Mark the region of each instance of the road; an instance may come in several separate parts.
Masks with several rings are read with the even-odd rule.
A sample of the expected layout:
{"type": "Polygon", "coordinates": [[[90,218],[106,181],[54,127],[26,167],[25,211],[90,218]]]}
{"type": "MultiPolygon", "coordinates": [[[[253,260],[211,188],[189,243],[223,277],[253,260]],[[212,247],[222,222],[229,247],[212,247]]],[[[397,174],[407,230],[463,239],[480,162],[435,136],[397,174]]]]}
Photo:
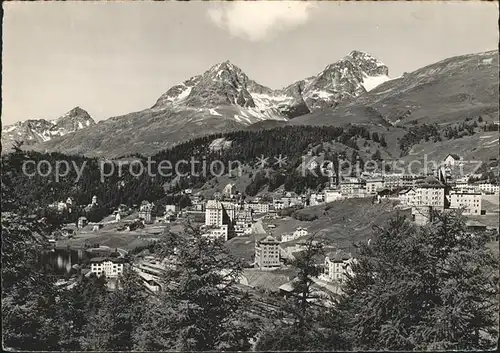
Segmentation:
{"type": "Polygon", "coordinates": [[[259,234],[265,235],[267,234],[262,223],[262,219],[258,219],[257,222],[252,224],[252,234],[254,234],[261,235],[259,234]]]}

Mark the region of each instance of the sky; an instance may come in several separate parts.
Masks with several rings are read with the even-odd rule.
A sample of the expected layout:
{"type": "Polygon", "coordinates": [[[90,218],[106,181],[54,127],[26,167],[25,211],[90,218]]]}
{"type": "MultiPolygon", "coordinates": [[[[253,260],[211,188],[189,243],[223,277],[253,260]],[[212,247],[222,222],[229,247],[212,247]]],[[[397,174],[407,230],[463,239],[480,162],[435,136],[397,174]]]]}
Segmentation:
{"type": "Polygon", "coordinates": [[[228,60],[239,67],[252,79],[271,88],[279,88],[322,71],[325,66],[340,59],[353,50],[362,50],[376,57],[389,67],[389,76],[395,77],[451,56],[497,49],[498,45],[498,4],[494,2],[294,2],[284,1],[261,2],[4,2],[2,70],[2,126],[22,120],[40,118],[55,119],[76,106],[83,108],[97,121],[151,107],[160,95],[174,85],[203,72],[213,65],[228,60]]]}

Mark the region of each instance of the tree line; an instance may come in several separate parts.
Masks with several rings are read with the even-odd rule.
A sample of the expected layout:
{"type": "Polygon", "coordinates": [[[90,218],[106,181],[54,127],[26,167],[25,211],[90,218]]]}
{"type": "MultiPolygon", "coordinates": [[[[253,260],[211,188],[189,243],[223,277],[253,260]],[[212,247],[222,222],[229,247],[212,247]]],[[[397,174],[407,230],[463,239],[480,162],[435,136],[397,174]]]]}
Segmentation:
{"type": "MultiPolygon", "coordinates": [[[[43,209],[52,203],[72,198],[75,206],[67,217],[72,220],[83,214],[97,221],[114,210],[121,204],[129,206],[138,205],[144,200],[157,203],[166,204],[170,195],[179,195],[184,189],[200,187],[213,177],[205,168],[215,161],[220,161],[222,166],[216,171],[222,174],[230,172],[230,163],[236,161],[255,168],[257,158],[263,155],[272,158],[281,154],[287,157],[287,165],[282,167],[271,166],[274,172],[272,177],[264,183],[274,189],[284,184],[290,190],[299,190],[318,187],[325,180],[313,181],[298,174],[295,170],[300,164],[305,151],[324,142],[336,141],[345,145],[347,150],[358,150],[356,139],[361,138],[371,138],[383,145],[386,141],[376,133],[371,134],[364,126],[350,125],[344,128],[340,127],[291,126],[266,130],[250,131],[240,131],[197,138],[160,152],[151,157],[156,166],[162,161],[169,161],[172,165],[193,159],[200,162],[193,166],[186,164],[179,164],[178,173],[186,175],[177,175],[174,170],[171,175],[163,176],[158,173],[152,176],[147,173],[137,174],[139,165],[122,163],[121,167],[115,160],[115,172],[102,178],[101,167],[107,173],[111,168],[109,163],[102,164],[101,159],[57,153],[42,153],[15,148],[12,153],[2,156],[2,177],[4,182],[10,185],[16,195],[12,205],[5,206],[17,209],[43,209]],[[44,174],[49,172],[48,165],[54,167],[58,161],[64,161],[79,168],[83,168],[80,176],[76,168],[71,167],[66,175],[44,174]],[[224,138],[232,143],[230,148],[215,150],[209,147],[215,138],[224,138]],[[84,209],[94,195],[98,198],[99,204],[89,212],[84,209]],[[281,173],[289,176],[285,179],[280,177],[281,173]],[[35,165],[42,165],[37,172],[35,165]]],[[[264,184],[257,173],[248,191],[251,195],[264,184]]],[[[146,167],[148,159],[143,156],[135,157],[146,167]]]]}

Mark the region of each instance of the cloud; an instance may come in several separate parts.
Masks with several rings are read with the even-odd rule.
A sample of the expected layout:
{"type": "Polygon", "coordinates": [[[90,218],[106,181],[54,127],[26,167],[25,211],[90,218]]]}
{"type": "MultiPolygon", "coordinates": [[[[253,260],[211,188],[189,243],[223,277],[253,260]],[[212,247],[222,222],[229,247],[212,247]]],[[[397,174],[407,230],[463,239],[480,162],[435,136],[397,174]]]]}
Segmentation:
{"type": "Polygon", "coordinates": [[[232,35],[252,41],[266,40],[272,37],[278,32],[288,30],[306,23],[310,19],[311,11],[315,6],[314,2],[294,1],[239,1],[237,2],[227,2],[221,3],[216,7],[209,9],[208,14],[211,21],[221,28],[228,30],[232,35]]]}

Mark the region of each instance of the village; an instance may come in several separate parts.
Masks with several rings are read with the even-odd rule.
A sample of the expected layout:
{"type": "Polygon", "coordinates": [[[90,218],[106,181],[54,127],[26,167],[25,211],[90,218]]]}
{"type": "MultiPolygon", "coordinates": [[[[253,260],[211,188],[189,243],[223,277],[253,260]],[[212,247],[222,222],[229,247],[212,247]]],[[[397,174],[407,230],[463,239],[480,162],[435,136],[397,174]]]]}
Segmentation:
{"type": "MultiPolygon", "coordinates": [[[[231,182],[224,186],[221,192],[215,192],[209,199],[189,188],[181,192],[190,199],[191,205],[181,209],[179,205],[171,204],[165,205],[163,214],[159,216],[151,215],[155,204],[145,201],[135,208],[122,205],[111,214],[100,222],[94,223],[81,216],[74,225],[68,224],[59,238],[48,240],[53,248],[76,248],[97,251],[99,255],[89,259],[86,268],[80,268],[80,275],[105,275],[112,289],[125,266],[131,266],[141,278],[146,289],[153,293],[161,291],[161,274],[171,260],[159,258],[147,251],[148,245],[154,244],[164,231],[181,232],[186,221],[198,229],[203,236],[212,239],[222,239],[245,263],[245,268],[240,280],[241,285],[263,291],[286,294],[291,291],[294,274],[291,264],[295,255],[304,250],[308,240],[316,234],[305,226],[297,226],[290,232],[280,231],[280,224],[289,224],[292,220],[287,210],[304,209],[354,199],[364,199],[370,204],[386,204],[395,209],[408,212],[415,224],[424,225],[431,221],[432,211],[460,210],[467,220],[467,226],[471,231],[484,230],[496,231],[498,242],[498,204],[499,186],[486,180],[471,182],[475,176],[471,174],[454,179],[453,170],[461,164],[459,157],[449,155],[431,175],[373,174],[365,173],[360,177],[330,178],[330,185],[323,190],[301,195],[279,190],[272,194],[243,199],[231,182]]],[[[318,263],[322,268],[322,273],[314,279],[316,290],[328,294],[339,294],[342,290],[342,285],[350,271],[351,264],[356,261],[356,252],[354,247],[333,242],[325,245],[325,255],[318,263]]],[[[69,197],[65,202],[56,203],[51,206],[60,211],[73,204],[69,197]]],[[[98,198],[94,196],[87,209],[98,206],[98,198]]]]}

